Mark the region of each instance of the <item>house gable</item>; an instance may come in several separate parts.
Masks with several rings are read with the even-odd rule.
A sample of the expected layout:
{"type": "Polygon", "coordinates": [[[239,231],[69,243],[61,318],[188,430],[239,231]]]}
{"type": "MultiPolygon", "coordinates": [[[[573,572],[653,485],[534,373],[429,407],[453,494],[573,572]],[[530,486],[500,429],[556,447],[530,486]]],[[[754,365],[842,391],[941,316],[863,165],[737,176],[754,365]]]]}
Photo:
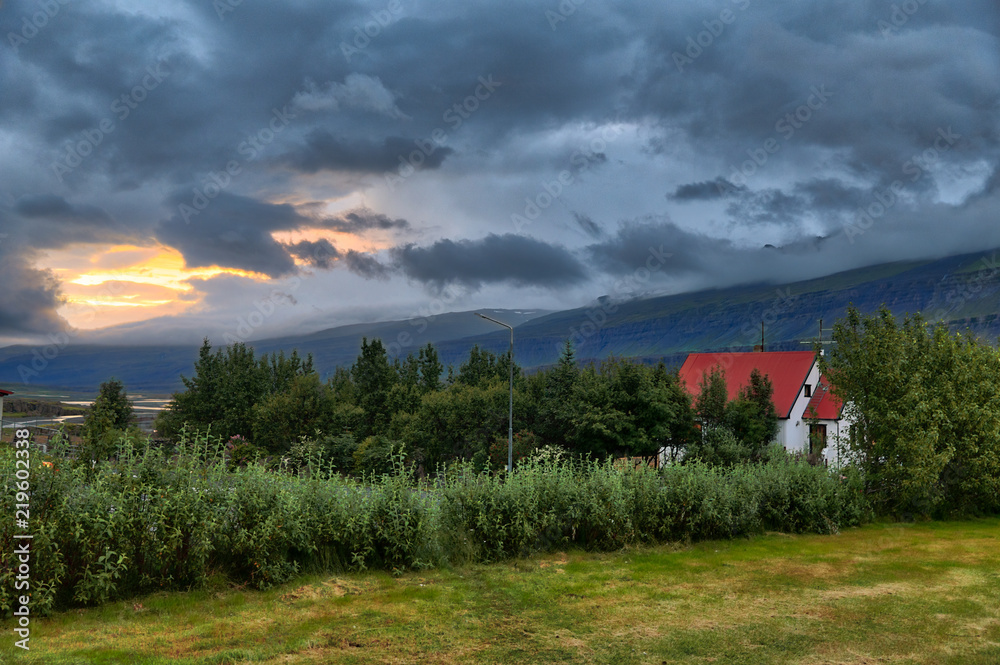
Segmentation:
{"type": "Polygon", "coordinates": [[[843,407],[843,403],[831,392],[829,383],[825,377],[821,376],[817,385],[803,415],[806,418],[824,420],[840,420],[843,407]]]}

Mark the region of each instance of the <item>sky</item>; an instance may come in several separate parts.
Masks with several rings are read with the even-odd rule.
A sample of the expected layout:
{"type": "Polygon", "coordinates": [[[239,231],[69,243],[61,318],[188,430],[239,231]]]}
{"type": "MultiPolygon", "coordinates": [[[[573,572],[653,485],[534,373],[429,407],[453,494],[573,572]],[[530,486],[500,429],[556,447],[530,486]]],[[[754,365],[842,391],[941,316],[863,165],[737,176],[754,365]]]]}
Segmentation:
{"type": "Polygon", "coordinates": [[[861,0],[664,2],[377,0],[370,2],[215,0],[3,0],[0,11],[0,345],[71,338],[108,344],[198,343],[203,337],[257,339],[353,323],[480,308],[561,309],[586,305],[601,296],[623,299],[756,282],[783,283],[889,261],[930,258],[1000,247],[1000,9],[995,0],[861,0]]]}

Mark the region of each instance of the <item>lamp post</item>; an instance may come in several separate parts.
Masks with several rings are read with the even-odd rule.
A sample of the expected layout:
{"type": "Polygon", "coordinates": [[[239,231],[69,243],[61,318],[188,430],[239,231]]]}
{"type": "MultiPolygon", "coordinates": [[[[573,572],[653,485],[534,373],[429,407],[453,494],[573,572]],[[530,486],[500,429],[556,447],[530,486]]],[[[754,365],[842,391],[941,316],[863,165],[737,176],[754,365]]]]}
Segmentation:
{"type": "Polygon", "coordinates": [[[512,433],[512,415],[513,393],[513,327],[509,325],[479,313],[475,313],[478,316],[508,329],[510,333],[509,368],[509,417],[508,440],[508,458],[507,469],[509,475],[512,471],[512,456],[513,452],[512,433]]]}

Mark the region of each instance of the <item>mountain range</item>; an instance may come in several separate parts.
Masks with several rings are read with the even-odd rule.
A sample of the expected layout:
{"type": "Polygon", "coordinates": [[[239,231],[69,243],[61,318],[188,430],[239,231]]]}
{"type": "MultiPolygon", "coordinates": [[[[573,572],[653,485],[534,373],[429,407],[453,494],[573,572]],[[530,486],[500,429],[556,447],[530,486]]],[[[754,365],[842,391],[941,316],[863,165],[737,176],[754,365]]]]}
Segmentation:
{"type": "MultiPolygon", "coordinates": [[[[920,312],[929,320],[946,322],[951,328],[969,330],[993,342],[1000,333],[1000,270],[996,249],[986,252],[929,260],[889,263],[847,271],[817,279],[780,284],[757,284],[620,301],[604,296],[584,307],[560,311],[478,310],[515,327],[515,360],[527,370],[555,363],[567,338],[573,342],[579,361],[599,360],[614,355],[679,366],[689,351],[750,350],[762,341],[766,350],[803,350],[820,337],[820,320],[827,330],[852,305],[867,313],[884,304],[898,315],[920,312]]],[[[130,390],[162,395],[182,388],[180,374],[191,375],[199,349],[191,346],[101,346],[54,342],[46,347],[12,346],[0,348],[0,384],[17,391],[18,385],[45,386],[90,391],[114,375],[130,390]]],[[[308,334],[247,342],[260,353],[297,350],[312,354],[317,368],[325,377],[338,366],[349,366],[357,359],[362,337],[382,339],[391,354],[404,356],[431,342],[445,364],[459,365],[474,344],[498,353],[507,352],[509,332],[468,312],[446,312],[423,318],[341,326],[308,334]]]]}

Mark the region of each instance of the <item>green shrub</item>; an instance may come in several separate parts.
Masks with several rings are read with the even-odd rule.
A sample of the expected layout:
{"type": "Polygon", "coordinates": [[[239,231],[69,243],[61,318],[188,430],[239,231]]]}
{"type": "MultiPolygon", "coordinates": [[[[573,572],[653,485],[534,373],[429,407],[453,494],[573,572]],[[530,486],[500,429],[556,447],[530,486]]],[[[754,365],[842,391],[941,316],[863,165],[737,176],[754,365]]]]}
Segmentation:
{"type": "MultiPolygon", "coordinates": [[[[608,551],[643,543],[739,537],[770,530],[829,533],[870,518],[860,477],[855,473],[836,474],[778,454],[769,463],[721,468],[695,462],[661,468],[626,468],[615,463],[560,459],[560,455],[539,453],[523,461],[512,475],[476,473],[470,463],[447,468],[432,484],[416,481],[397,452],[387,472],[364,481],[343,477],[328,465],[315,465],[299,475],[268,469],[258,461],[233,467],[231,452],[222,440],[200,435],[181,439],[176,450],[165,451],[131,435],[119,440],[111,461],[103,464],[70,463],[65,458],[34,453],[31,481],[32,567],[32,607],[40,613],[81,604],[95,604],[161,589],[189,589],[203,586],[210,574],[263,589],[305,572],[375,569],[397,571],[437,565],[495,561],[569,547],[608,551]]],[[[0,611],[11,612],[17,563],[10,547],[0,552],[0,611]]],[[[0,458],[4,514],[13,514],[16,500],[13,452],[6,448],[0,458]]],[[[0,521],[0,538],[13,542],[13,521],[0,521]]],[[[388,443],[370,439],[366,451],[388,443]]]]}
{"type": "Polygon", "coordinates": [[[353,472],[360,477],[370,476],[379,476],[392,473],[393,469],[393,453],[401,450],[401,444],[385,436],[369,436],[355,449],[352,455],[354,463],[353,472]]]}

